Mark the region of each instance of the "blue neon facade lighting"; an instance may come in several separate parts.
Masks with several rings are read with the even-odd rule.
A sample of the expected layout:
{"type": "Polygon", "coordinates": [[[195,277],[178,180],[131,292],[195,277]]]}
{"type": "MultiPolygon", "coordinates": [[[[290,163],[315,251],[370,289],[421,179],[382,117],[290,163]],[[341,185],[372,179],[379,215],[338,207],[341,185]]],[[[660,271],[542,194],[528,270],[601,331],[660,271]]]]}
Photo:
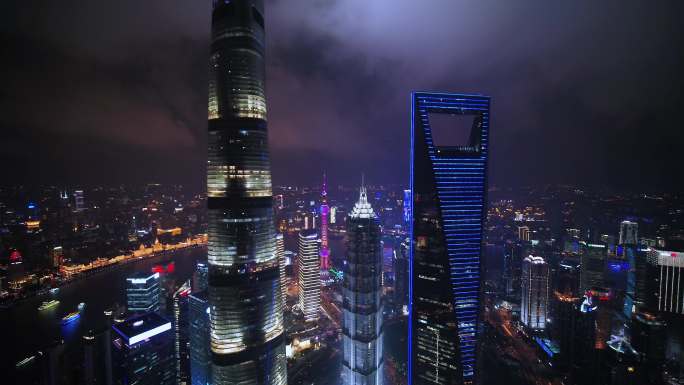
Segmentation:
{"type": "Polygon", "coordinates": [[[634,247],[630,245],[631,246],[625,246],[624,250],[624,254],[628,262],[622,264],[622,271],[627,270],[626,288],[623,309],[623,314],[626,320],[631,321],[634,304],[636,297],[636,252],[634,247]]]}
{"type": "Polygon", "coordinates": [[[411,205],[411,189],[406,189],[408,190],[404,190],[403,203],[403,217],[405,224],[409,224],[411,217],[411,209],[410,211],[411,205]]]}
{"type": "Polygon", "coordinates": [[[411,161],[411,220],[410,233],[412,244],[410,257],[409,312],[409,384],[466,384],[475,382],[480,306],[480,260],[486,197],[490,99],[486,96],[474,95],[416,92],[412,96],[411,161]],[[434,142],[429,117],[433,114],[461,115],[473,118],[469,141],[458,145],[443,146],[434,142]]]}
{"type": "Polygon", "coordinates": [[[210,310],[208,302],[208,295],[206,291],[196,293],[189,294],[189,320],[191,385],[202,385],[211,384],[211,360],[210,337],[210,310]]]}

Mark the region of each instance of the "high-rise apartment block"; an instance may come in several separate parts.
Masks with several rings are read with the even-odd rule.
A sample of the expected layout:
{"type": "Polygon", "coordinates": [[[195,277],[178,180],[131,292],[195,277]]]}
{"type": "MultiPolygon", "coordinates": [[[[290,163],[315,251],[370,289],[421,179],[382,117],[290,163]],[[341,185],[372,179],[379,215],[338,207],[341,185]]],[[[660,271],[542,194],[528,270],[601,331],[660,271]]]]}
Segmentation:
{"type": "Polygon", "coordinates": [[[287,299],[287,286],[286,263],[285,256],[284,239],[283,234],[279,233],[276,237],[276,252],[278,260],[279,266],[279,278],[281,287],[282,301],[284,307],[287,299]]]}
{"type": "Polygon", "coordinates": [[[321,298],[320,261],[320,243],[317,232],[311,230],[305,231],[300,232],[298,240],[299,245],[298,266],[299,305],[306,321],[315,321],[319,318],[321,298]]]}

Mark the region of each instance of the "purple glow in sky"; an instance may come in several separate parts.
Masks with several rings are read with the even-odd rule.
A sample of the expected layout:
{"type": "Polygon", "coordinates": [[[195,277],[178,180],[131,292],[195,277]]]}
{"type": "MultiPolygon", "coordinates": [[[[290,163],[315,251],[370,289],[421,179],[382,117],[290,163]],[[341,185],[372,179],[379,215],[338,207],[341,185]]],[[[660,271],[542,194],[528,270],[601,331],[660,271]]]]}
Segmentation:
{"type": "MultiPolygon", "coordinates": [[[[559,182],[622,186],[639,189],[649,186],[674,189],[683,183],[670,177],[678,173],[678,144],[682,142],[682,61],[676,48],[682,45],[682,2],[645,3],[637,1],[577,2],[511,1],[267,0],[267,85],[270,137],[275,183],[300,182],[314,184],[325,168],[331,181],[354,183],[363,170],[373,181],[407,183],[408,166],[409,94],[411,90],[438,90],[486,94],[492,96],[491,182],[500,185],[559,182]]],[[[0,31],[6,52],[3,73],[0,161],[14,166],[2,171],[10,181],[127,182],[158,180],[191,183],[202,189],[206,151],[206,88],[210,0],[88,1],[67,0],[45,4],[4,2],[0,7],[0,31]]]]}

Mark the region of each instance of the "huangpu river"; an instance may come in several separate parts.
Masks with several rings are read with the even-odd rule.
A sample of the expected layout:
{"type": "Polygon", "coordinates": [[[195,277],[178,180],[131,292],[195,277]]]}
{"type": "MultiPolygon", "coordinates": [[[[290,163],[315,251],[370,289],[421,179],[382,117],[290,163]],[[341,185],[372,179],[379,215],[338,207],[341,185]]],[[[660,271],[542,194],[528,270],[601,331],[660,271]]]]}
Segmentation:
{"type": "Polygon", "coordinates": [[[197,261],[206,259],[206,247],[198,247],[166,252],[156,256],[125,264],[113,266],[62,286],[56,294],[39,295],[22,301],[11,308],[0,310],[0,330],[2,330],[2,342],[0,350],[3,364],[12,367],[19,361],[50,345],[55,341],[64,340],[67,355],[87,331],[107,326],[109,322],[103,311],[117,305],[125,305],[125,279],[136,271],[150,271],[154,265],[173,261],[175,266],[174,277],[178,283],[191,277],[197,261]],[[80,302],[86,305],[78,319],[63,326],[61,320],[65,315],[76,310],[80,302]],[[52,299],[60,301],[58,305],[46,310],[37,310],[42,302],[52,299]]]}

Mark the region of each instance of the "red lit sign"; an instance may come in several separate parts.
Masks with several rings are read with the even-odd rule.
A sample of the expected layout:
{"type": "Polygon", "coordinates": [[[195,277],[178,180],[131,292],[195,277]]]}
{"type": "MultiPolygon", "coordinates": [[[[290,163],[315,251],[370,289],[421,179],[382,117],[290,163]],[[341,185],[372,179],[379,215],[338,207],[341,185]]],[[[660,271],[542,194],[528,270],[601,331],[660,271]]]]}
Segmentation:
{"type": "Polygon", "coordinates": [[[174,273],[175,269],[175,264],[176,263],[172,262],[165,266],[163,265],[154,265],[152,268],[152,272],[155,273],[165,274],[166,273],[170,274],[174,273]]]}
{"type": "Polygon", "coordinates": [[[16,250],[11,253],[9,258],[10,262],[18,262],[22,261],[22,257],[20,253],[16,250]]]}

